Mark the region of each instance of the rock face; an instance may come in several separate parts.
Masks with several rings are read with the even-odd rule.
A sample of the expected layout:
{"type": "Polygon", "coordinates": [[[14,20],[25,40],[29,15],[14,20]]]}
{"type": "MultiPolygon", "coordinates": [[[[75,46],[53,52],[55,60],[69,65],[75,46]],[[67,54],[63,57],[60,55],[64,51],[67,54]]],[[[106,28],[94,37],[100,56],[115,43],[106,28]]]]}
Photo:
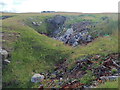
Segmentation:
{"type": "Polygon", "coordinates": [[[53,18],[46,20],[56,28],[58,28],[63,25],[66,19],[66,17],[64,16],[57,15],[53,17],[53,18]]]}
{"type": "Polygon", "coordinates": [[[52,32],[53,35],[53,36],[61,31],[63,27],[64,22],[66,21],[66,17],[65,16],[57,15],[52,18],[48,19],[47,18],[47,22],[51,25],[50,26],[49,28],[54,31],[52,31],[53,33],[52,32]]]}

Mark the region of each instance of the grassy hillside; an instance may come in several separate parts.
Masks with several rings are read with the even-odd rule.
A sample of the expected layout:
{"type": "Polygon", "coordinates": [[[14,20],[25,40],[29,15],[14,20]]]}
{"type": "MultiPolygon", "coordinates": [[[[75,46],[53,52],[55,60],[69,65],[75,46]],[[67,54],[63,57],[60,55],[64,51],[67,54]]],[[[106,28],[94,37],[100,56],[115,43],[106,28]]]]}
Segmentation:
{"type": "MultiPolygon", "coordinates": [[[[24,19],[20,16],[19,15],[19,19],[17,15],[17,17],[9,18],[5,20],[3,20],[3,32],[4,32],[6,36],[3,40],[6,39],[3,43],[3,47],[9,50],[9,49],[12,50],[11,55],[11,63],[4,69],[3,70],[3,83],[6,82],[13,82],[14,84],[12,85],[16,85],[15,84],[14,80],[20,84],[19,87],[32,87],[32,85],[29,85],[31,76],[36,72],[38,73],[48,71],[46,70],[51,70],[55,67],[53,65],[58,61],[62,60],[69,55],[71,49],[72,48],[68,46],[64,46],[62,42],[59,42],[43,35],[38,34],[35,30],[25,25],[24,26],[22,20],[24,19]],[[16,38],[16,36],[8,36],[12,34],[13,33],[19,33],[19,38],[16,38]],[[15,40],[10,40],[13,39],[15,40]],[[5,38],[9,38],[7,39],[5,38]]],[[[17,85],[15,86],[9,86],[12,87],[16,87],[17,85]]]]}
{"type": "Polygon", "coordinates": [[[37,87],[39,86],[38,82],[37,84],[31,83],[30,79],[34,74],[35,73],[39,73],[46,72],[49,70],[51,72],[53,71],[55,67],[54,65],[62,61],[66,58],[67,58],[70,66],[73,65],[74,61],[83,57],[86,56],[98,54],[105,56],[112,53],[118,53],[118,36],[117,31],[118,33],[117,24],[117,18],[116,14],[89,14],[69,13],[64,13],[44,14],[39,14],[35,13],[27,14],[14,14],[10,13],[6,14],[4,12],[3,16],[14,16],[9,18],[5,19],[2,20],[3,25],[2,27],[2,31],[4,36],[2,41],[3,43],[3,48],[9,51],[10,55],[9,60],[11,60],[11,63],[6,66],[3,70],[3,87],[8,88],[18,87],[19,88],[26,88],[37,87]],[[106,16],[110,17],[110,23],[106,25],[106,22],[102,22],[101,25],[96,26],[93,30],[93,31],[97,30],[98,31],[99,29],[102,36],[97,38],[92,42],[86,45],[80,45],[74,48],[68,45],[65,45],[64,43],[41,34],[39,33],[49,33],[48,31],[47,25],[45,21],[46,19],[58,14],[63,15],[69,18],[70,19],[66,22],[66,26],[69,27],[69,25],[74,23],[77,22],[83,21],[84,19],[88,20],[92,20],[94,22],[99,21],[97,22],[101,22],[101,18],[102,16],[106,16]],[[32,25],[33,21],[37,22],[42,21],[42,25],[36,27],[36,26],[32,25]],[[32,20],[29,18],[33,18],[32,20]]]}

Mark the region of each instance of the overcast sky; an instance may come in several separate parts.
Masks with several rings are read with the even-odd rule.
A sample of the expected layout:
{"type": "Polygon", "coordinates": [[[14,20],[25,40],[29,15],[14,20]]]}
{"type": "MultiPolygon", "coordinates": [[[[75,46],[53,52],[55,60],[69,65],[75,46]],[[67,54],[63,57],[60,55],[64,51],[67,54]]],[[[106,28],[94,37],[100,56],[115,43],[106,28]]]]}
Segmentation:
{"type": "Polygon", "coordinates": [[[118,12],[118,4],[119,0],[0,0],[0,11],[17,12],[33,12],[50,11],[61,11],[76,12],[93,13],[110,12],[118,12]]]}

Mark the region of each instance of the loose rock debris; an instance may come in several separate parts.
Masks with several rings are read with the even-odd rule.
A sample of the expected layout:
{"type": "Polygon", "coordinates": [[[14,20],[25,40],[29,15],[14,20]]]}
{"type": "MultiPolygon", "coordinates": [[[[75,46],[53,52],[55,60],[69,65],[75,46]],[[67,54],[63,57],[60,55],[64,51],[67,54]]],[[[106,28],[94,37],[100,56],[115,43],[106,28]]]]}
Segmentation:
{"type": "MultiPolygon", "coordinates": [[[[69,63],[68,65],[67,60],[66,58],[63,62],[59,62],[61,63],[56,65],[56,69],[52,73],[48,72],[45,77],[46,77],[46,80],[51,80],[46,82],[48,83],[45,84],[46,87],[51,88],[56,88],[58,86],[61,88],[65,89],[66,88],[89,88],[93,87],[92,88],[100,84],[101,83],[103,83],[107,81],[116,81],[118,78],[120,74],[119,69],[120,71],[120,64],[119,64],[120,62],[117,57],[119,56],[119,53],[115,53],[117,54],[111,54],[107,56],[95,55],[92,56],[81,60],[76,60],[74,64],[76,65],[71,69],[68,69],[68,68],[69,63]],[[89,70],[92,72],[95,77],[95,79],[93,79],[92,83],[88,85],[85,83],[81,83],[81,80],[77,80],[80,78],[84,78],[83,77],[88,74],[87,73],[88,69],[89,70]],[[112,71],[112,70],[113,68],[117,70],[114,74],[112,71]],[[96,64],[100,64],[97,67],[96,66],[95,68],[96,64]],[[100,63],[101,60],[104,63],[100,63]]],[[[44,86],[45,85],[41,86],[44,87],[44,86]]]]}

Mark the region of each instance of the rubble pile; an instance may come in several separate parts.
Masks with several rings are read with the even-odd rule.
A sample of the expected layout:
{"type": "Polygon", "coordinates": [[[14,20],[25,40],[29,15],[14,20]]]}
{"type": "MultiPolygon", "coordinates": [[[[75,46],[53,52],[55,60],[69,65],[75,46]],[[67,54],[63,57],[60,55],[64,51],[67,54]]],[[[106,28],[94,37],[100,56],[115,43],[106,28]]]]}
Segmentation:
{"type": "Polygon", "coordinates": [[[71,69],[68,68],[69,63],[68,65],[67,59],[66,59],[62,62],[58,63],[60,64],[55,65],[56,68],[55,68],[54,72],[50,73],[50,72],[45,73],[47,74],[43,74],[45,75],[45,79],[50,81],[47,81],[46,87],[52,88],[56,88],[58,86],[62,88],[88,88],[98,85],[98,82],[99,84],[101,80],[101,84],[102,83],[109,80],[109,81],[113,81],[117,80],[118,77],[120,77],[119,74],[120,76],[119,68],[120,70],[120,61],[118,61],[118,58],[119,54],[117,53],[115,54],[111,54],[105,57],[104,56],[96,55],[91,56],[81,60],[76,60],[74,63],[74,67],[71,69]],[[88,85],[85,83],[81,83],[81,78],[85,76],[83,75],[86,75],[88,70],[92,72],[94,77],[96,78],[92,81],[92,84],[88,85]],[[116,72],[113,73],[112,70],[113,68],[116,69],[116,72]]]}
{"type": "Polygon", "coordinates": [[[52,29],[50,37],[54,38],[55,39],[59,40],[65,43],[66,44],[70,45],[74,47],[81,44],[86,44],[94,40],[95,37],[92,36],[90,32],[92,32],[92,29],[96,27],[97,23],[89,20],[85,20],[75,23],[71,24],[70,27],[66,27],[68,26],[64,23],[66,22],[68,22],[66,21],[70,19],[64,16],[57,15],[52,18],[48,19],[47,20],[47,21],[50,25],[52,27],[48,27],[52,29]]]}

